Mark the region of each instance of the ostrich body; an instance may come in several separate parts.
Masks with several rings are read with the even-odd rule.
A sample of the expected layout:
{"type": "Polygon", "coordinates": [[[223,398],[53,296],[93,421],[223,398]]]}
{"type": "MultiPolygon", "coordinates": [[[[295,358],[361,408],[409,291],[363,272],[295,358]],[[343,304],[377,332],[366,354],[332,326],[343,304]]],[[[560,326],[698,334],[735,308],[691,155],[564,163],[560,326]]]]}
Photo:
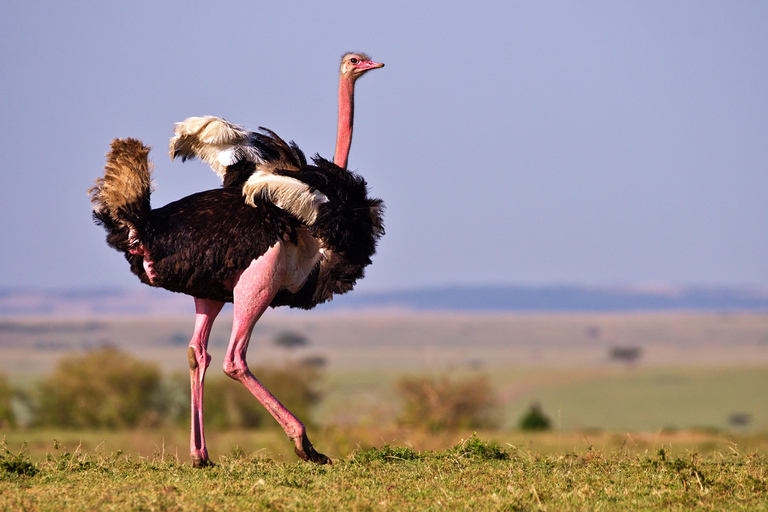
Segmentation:
{"type": "Polygon", "coordinates": [[[246,354],[253,327],[268,307],[287,306],[308,309],[348,291],[363,274],[383,230],[381,200],[368,197],[366,181],[346,168],[352,130],[354,81],[369,70],[384,66],[361,54],[346,54],[342,59],[339,104],[339,131],[334,164],[316,155],[310,165],[299,148],[264,128],[252,133],[216,117],[190,118],[178,124],[171,142],[171,157],[204,159],[223,180],[223,188],[196,193],[157,209],[150,209],[151,167],[148,148],[136,139],[114,139],[103,176],[90,191],[94,220],[107,230],[107,244],[124,254],[133,272],[143,283],[194,296],[196,313],[194,330],[188,351],[191,385],[191,458],[195,467],[210,465],[203,428],[203,381],[212,357],[206,352],[212,324],[226,302],[233,302],[233,326],[223,365],[225,374],[243,384],[275,418],[295,444],[294,450],[301,459],[323,464],[332,462],[328,457],[316,451],[309,440],[304,425],[259,382],[247,367],[246,354]]]}

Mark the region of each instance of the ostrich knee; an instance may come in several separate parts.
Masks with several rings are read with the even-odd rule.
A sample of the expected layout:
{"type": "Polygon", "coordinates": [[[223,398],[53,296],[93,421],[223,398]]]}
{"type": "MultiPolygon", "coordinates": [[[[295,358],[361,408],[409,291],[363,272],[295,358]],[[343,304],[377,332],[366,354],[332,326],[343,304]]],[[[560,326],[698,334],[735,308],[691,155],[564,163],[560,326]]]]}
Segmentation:
{"type": "Polygon", "coordinates": [[[223,370],[226,375],[232,379],[238,381],[242,381],[243,377],[249,373],[250,373],[249,369],[246,363],[242,361],[225,360],[223,364],[223,370]]]}
{"type": "Polygon", "coordinates": [[[204,374],[207,369],[211,360],[211,356],[201,346],[188,346],[188,359],[189,367],[191,372],[197,372],[200,368],[204,374]]]}

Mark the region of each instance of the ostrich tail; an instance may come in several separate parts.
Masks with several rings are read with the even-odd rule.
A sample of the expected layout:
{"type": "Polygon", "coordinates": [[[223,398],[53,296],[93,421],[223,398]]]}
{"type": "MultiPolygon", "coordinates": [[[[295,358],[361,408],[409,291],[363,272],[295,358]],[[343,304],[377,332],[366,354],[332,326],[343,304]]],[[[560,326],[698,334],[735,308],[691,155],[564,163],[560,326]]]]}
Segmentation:
{"type": "Polygon", "coordinates": [[[151,149],[138,140],[129,138],[113,140],[107,158],[104,176],[96,180],[95,186],[88,190],[93,206],[93,215],[96,222],[104,226],[108,233],[108,244],[119,250],[127,251],[133,246],[140,242],[140,235],[148,220],[150,209],[150,195],[152,190],[151,173],[152,165],[147,157],[151,149]]]}

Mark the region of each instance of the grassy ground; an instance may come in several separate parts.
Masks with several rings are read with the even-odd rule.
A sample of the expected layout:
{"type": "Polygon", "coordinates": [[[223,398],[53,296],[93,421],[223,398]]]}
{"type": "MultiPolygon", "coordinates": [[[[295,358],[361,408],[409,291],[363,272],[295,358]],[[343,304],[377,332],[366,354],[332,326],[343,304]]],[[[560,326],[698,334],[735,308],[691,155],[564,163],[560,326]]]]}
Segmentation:
{"type": "MultiPolygon", "coordinates": [[[[481,437],[511,450],[527,451],[544,455],[552,455],[596,449],[621,452],[641,456],[654,453],[663,448],[669,453],[679,457],[693,451],[708,456],[720,453],[768,453],[768,434],[740,434],[712,431],[671,431],[637,432],[604,431],[600,432],[533,432],[488,430],[479,432],[481,437]]],[[[157,428],[142,430],[65,430],[57,429],[5,430],[3,440],[13,452],[18,452],[23,447],[32,462],[40,462],[60,451],[88,453],[93,452],[121,452],[131,456],[146,459],[172,457],[182,463],[188,463],[189,430],[181,428],[157,428]]],[[[388,445],[410,448],[419,451],[441,451],[472,436],[474,431],[467,430],[433,433],[418,429],[399,427],[356,426],[342,427],[309,428],[309,436],[316,448],[334,459],[343,459],[356,451],[388,445]]],[[[292,445],[278,425],[274,424],[259,430],[234,430],[224,431],[209,429],[206,434],[209,451],[213,461],[234,451],[238,451],[286,462],[297,461],[292,445]]]]}
{"type": "MultiPolygon", "coordinates": [[[[768,315],[639,314],[635,315],[498,315],[312,316],[270,316],[257,326],[249,358],[254,363],[320,354],[329,361],[321,385],[325,396],[313,419],[310,436],[316,447],[336,460],[334,467],[317,467],[297,461],[289,442],[276,424],[259,431],[206,431],[215,468],[195,471],[188,466],[188,430],[176,427],[122,432],[6,429],[1,433],[9,451],[0,454],[0,510],[418,510],[684,510],[766,510],[768,461],[768,315]],[[472,431],[433,434],[397,427],[398,399],[393,387],[401,376],[447,373],[457,376],[488,375],[499,395],[503,419],[500,431],[479,432],[483,442],[471,441],[472,431]],[[527,435],[513,429],[531,402],[541,403],[556,432],[527,435]],[[282,331],[297,331],[310,337],[310,346],[290,354],[275,347],[271,340],[282,331]],[[611,347],[640,347],[643,357],[631,367],[608,361],[611,347]],[[480,447],[496,443],[507,457],[488,456],[480,447]],[[747,418],[747,423],[733,424],[733,417],[747,418]]],[[[0,322],[1,369],[17,387],[30,390],[65,354],[110,343],[157,364],[166,372],[186,372],[186,348],[191,319],[127,319],[70,322],[28,319],[0,322]]],[[[218,323],[212,337],[213,373],[218,370],[229,327],[227,321],[218,323]]]]}
{"type": "Polygon", "coordinates": [[[138,458],[118,452],[88,451],[68,452],[58,445],[43,461],[33,462],[23,453],[7,450],[0,461],[0,509],[5,510],[264,510],[684,510],[768,510],[767,457],[733,450],[701,456],[693,451],[679,457],[662,449],[641,456],[624,449],[587,449],[548,455],[521,448],[507,449],[473,436],[442,451],[419,452],[408,447],[383,446],[366,450],[359,449],[329,466],[321,467],[299,462],[286,462],[236,449],[218,460],[216,467],[197,471],[171,456],[159,454],[151,458],[138,458]]]}

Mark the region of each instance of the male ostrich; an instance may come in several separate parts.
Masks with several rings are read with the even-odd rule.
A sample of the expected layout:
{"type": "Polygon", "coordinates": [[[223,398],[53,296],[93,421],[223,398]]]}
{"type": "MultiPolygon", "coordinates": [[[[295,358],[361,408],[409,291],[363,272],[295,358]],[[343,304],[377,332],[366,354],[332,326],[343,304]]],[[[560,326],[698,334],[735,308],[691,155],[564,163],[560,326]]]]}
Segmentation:
{"type": "Polygon", "coordinates": [[[335,164],[315,155],[310,166],[300,149],[265,128],[253,133],[215,117],[190,118],[178,124],[171,142],[171,156],[206,160],[223,180],[223,188],[196,193],[157,209],[150,209],[151,167],[148,157],[149,149],[136,139],[114,139],[103,176],[90,191],[94,220],[107,230],[107,244],[124,254],[134,272],[143,283],[194,296],[196,312],[194,332],[188,349],[191,383],[191,458],[195,467],[210,465],[203,429],[203,380],[211,359],[206,349],[213,321],[226,302],[233,302],[233,327],[223,366],[226,375],[242,383],[264,405],[294,442],[296,454],[302,459],[321,464],[332,463],[328,457],[316,451],[308,439],[304,425],[257,380],[247,367],[246,354],[253,327],[268,306],[287,306],[309,309],[349,290],[364,273],[383,230],[381,199],[368,198],[366,180],[345,169],[352,136],[354,82],[368,70],[383,67],[362,54],[347,54],[342,58],[339,99],[339,120],[335,164]]]}

